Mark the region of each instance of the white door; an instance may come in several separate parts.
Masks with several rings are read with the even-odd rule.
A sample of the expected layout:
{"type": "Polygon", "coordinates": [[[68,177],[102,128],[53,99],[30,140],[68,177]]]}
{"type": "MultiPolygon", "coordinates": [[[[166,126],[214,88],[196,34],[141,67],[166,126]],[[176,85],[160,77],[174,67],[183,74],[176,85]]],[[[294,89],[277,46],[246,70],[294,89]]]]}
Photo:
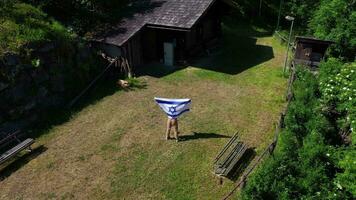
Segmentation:
{"type": "Polygon", "coordinates": [[[173,66],[174,64],[174,47],[173,43],[164,43],[164,64],[169,66],[173,66]]]}

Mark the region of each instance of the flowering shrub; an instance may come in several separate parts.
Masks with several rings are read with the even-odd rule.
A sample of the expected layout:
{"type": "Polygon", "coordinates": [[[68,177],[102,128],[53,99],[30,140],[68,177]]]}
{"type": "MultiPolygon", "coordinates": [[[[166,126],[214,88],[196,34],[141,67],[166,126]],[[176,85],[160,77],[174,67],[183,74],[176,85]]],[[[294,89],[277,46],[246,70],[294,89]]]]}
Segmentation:
{"type": "MultiPolygon", "coordinates": [[[[333,112],[329,114],[337,113],[339,125],[345,131],[349,131],[353,134],[356,127],[356,62],[343,64],[342,62],[336,59],[330,59],[329,61],[322,64],[319,78],[320,89],[322,93],[322,97],[321,102],[324,107],[324,111],[333,112]]],[[[354,136],[352,140],[356,139],[354,136]]],[[[352,142],[355,143],[356,141],[352,142]]]]}
{"type": "Polygon", "coordinates": [[[354,135],[355,125],[356,92],[355,88],[356,74],[356,63],[345,64],[335,58],[321,64],[319,76],[315,76],[308,71],[302,68],[297,69],[297,78],[293,85],[294,98],[289,107],[285,120],[285,128],[281,134],[273,157],[268,159],[250,178],[241,195],[242,199],[353,199],[356,194],[356,163],[354,159],[356,155],[355,141],[344,144],[343,135],[354,135]]]}

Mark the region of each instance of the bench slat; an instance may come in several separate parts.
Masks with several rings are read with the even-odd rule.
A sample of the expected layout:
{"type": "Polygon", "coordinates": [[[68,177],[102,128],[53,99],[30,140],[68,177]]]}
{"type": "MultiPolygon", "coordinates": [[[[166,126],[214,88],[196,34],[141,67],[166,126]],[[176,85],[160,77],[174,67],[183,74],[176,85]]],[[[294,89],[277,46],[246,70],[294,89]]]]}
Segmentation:
{"type": "Polygon", "coordinates": [[[227,177],[230,173],[240,161],[243,156],[248,148],[247,145],[242,142],[238,140],[237,134],[235,134],[223,148],[215,159],[214,162],[215,169],[214,172],[217,175],[227,177]]]}
{"type": "Polygon", "coordinates": [[[16,155],[18,153],[32,145],[34,143],[34,139],[30,138],[28,138],[11,149],[7,151],[0,156],[0,165],[7,161],[9,159],[16,155]]]}
{"type": "Polygon", "coordinates": [[[243,145],[243,147],[239,153],[237,154],[228,167],[225,172],[224,175],[227,176],[236,165],[241,158],[243,154],[244,154],[247,149],[246,145],[243,145]]]}
{"type": "Polygon", "coordinates": [[[244,146],[243,144],[239,144],[236,149],[231,156],[227,161],[227,163],[225,165],[223,172],[224,175],[227,175],[231,169],[230,168],[233,164],[234,166],[234,159],[235,161],[237,157],[238,158],[240,154],[243,150],[243,146],[244,146]]]}
{"type": "Polygon", "coordinates": [[[221,151],[216,157],[214,161],[214,163],[218,162],[218,161],[228,149],[238,138],[238,133],[235,133],[234,135],[224,147],[221,151]]]}
{"type": "Polygon", "coordinates": [[[228,166],[231,161],[235,155],[237,151],[238,152],[240,150],[242,143],[240,142],[238,142],[235,147],[231,150],[231,153],[230,151],[228,155],[223,161],[222,166],[228,166]]]}

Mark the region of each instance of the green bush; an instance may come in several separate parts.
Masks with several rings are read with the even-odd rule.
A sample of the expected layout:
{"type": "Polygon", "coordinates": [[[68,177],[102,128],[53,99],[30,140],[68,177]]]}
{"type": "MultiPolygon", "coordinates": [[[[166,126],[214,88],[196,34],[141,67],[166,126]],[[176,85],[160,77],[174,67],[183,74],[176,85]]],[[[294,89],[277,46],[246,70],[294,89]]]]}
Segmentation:
{"type": "MultiPolygon", "coordinates": [[[[322,65],[319,76],[315,76],[306,70],[298,69],[297,74],[297,79],[293,85],[294,95],[294,99],[291,103],[286,118],[286,128],[281,132],[274,155],[263,163],[250,178],[241,195],[243,199],[347,199],[351,199],[355,196],[356,190],[355,176],[356,168],[354,160],[356,152],[354,143],[347,146],[340,146],[344,144],[340,139],[340,131],[345,130],[345,125],[337,122],[347,119],[354,105],[346,101],[350,97],[347,89],[343,89],[346,85],[349,87],[355,84],[348,82],[354,80],[352,69],[348,69],[354,64],[343,64],[338,60],[332,59],[322,65]],[[346,110],[343,115],[332,113],[327,113],[324,108],[330,106],[331,100],[336,106],[337,110],[342,109],[346,110]],[[330,80],[337,78],[339,73],[340,80],[332,82],[334,89],[330,94],[330,80]],[[337,96],[332,98],[331,94],[337,96]]],[[[353,129],[349,127],[349,131],[353,133],[353,129]]]]}
{"type": "Polygon", "coordinates": [[[356,166],[355,162],[356,154],[356,148],[354,144],[353,146],[346,148],[340,149],[338,153],[339,159],[337,165],[342,171],[338,173],[334,182],[338,189],[343,190],[343,189],[348,192],[352,194],[355,198],[356,194],[356,182],[355,184],[356,176],[356,166]]]}
{"type": "MultiPolygon", "coordinates": [[[[329,59],[329,61],[321,64],[321,68],[319,77],[320,83],[320,88],[323,95],[321,99],[322,104],[323,108],[325,114],[329,116],[333,116],[336,124],[342,129],[340,130],[345,132],[350,131],[354,134],[354,130],[356,127],[356,62],[343,64],[340,60],[334,59],[329,59]]],[[[356,141],[354,136],[352,137],[354,145],[356,141]]]]}
{"type": "Polygon", "coordinates": [[[296,74],[297,80],[293,83],[294,95],[295,100],[291,102],[288,113],[287,113],[285,122],[287,129],[294,133],[300,145],[302,143],[303,139],[307,134],[310,130],[309,125],[310,120],[314,117],[315,112],[311,108],[315,107],[316,101],[316,97],[318,93],[318,90],[316,78],[309,72],[300,68],[299,68],[296,74]]]}
{"type": "Polygon", "coordinates": [[[65,27],[61,25],[57,22],[50,18],[44,13],[39,9],[32,6],[28,4],[10,2],[12,3],[4,3],[0,8],[0,56],[7,52],[11,52],[16,53],[24,52],[24,48],[45,42],[56,40],[66,40],[72,38],[65,27]]]}
{"type": "Polygon", "coordinates": [[[337,42],[335,45],[332,45],[332,54],[335,56],[341,56],[346,58],[349,60],[354,60],[356,51],[356,13],[355,9],[356,3],[354,0],[322,0],[320,5],[314,14],[310,19],[309,28],[313,35],[318,38],[330,40],[337,42]]]}

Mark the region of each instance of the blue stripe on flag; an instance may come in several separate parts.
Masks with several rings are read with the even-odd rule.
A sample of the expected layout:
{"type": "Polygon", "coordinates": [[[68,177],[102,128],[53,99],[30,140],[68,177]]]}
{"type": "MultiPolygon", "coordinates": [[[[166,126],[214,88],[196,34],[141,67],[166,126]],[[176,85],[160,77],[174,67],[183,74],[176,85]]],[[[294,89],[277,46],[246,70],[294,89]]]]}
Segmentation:
{"type": "Polygon", "coordinates": [[[176,104],[180,105],[190,103],[191,101],[192,100],[184,101],[167,101],[163,100],[155,99],[157,103],[167,104],[172,105],[176,105],[176,104]]]}
{"type": "Polygon", "coordinates": [[[182,111],[178,114],[174,115],[169,114],[167,115],[173,118],[177,117],[186,112],[190,111],[190,109],[186,109],[182,111]]]}

